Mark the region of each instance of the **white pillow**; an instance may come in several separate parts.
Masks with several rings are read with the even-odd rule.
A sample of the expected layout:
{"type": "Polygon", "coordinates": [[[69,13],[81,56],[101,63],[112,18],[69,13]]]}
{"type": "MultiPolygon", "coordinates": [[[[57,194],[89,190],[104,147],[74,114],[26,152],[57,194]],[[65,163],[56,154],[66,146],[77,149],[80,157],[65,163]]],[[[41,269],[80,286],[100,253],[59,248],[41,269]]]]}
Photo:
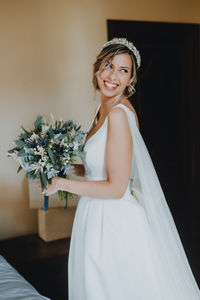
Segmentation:
{"type": "Polygon", "coordinates": [[[48,298],[40,295],[33,286],[24,279],[4,258],[0,255],[0,299],[3,300],[22,300],[26,299],[31,300],[51,300],[48,298]]]}

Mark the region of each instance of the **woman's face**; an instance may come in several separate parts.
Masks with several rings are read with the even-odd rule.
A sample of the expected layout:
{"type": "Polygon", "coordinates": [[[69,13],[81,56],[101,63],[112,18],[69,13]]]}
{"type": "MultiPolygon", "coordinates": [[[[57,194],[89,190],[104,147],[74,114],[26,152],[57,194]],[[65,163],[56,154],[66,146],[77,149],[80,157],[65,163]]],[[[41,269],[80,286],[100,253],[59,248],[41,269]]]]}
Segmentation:
{"type": "Polygon", "coordinates": [[[129,54],[127,53],[121,53],[123,54],[119,54],[115,55],[111,62],[106,63],[106,66],[104,61],[100,67],[99,73],[97,76],[98,83],[100,90],[101,94],[106,97],[114,97],[118,95],[123,93],[125,89],[129,84],[131,77],[132,64],[132,60],[129,54]]]}

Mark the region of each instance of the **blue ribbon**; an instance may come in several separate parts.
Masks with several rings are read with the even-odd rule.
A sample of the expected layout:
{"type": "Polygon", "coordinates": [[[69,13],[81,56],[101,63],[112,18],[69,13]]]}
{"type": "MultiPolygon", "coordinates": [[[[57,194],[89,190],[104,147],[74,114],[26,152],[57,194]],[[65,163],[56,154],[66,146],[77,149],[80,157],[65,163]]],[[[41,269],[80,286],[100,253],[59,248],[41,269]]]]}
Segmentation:
{"type": "Polygon", "coordinates": [[[48,206],[49,202],[49,196],[44,195],[44,210],[47,211],[49,210],[49,204],[48,206]]]}

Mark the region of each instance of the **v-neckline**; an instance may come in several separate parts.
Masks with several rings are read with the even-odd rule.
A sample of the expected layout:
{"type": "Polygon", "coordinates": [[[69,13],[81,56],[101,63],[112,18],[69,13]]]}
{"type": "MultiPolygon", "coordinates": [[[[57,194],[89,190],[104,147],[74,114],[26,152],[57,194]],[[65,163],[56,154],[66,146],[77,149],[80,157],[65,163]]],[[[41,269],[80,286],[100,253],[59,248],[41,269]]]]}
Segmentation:
{"type": "MultiPolygon", "coordinates": [[[[86,140],[84,147],[88,142],[88,141],[94,137],[103,127],[107,118],[107,116],[106,116],[102,124],[98,130],[91,136],[87,139],[87,142],[86,140]]],[[[94,122],[94,121],[93,120],[93,122],[94,122]]]]}
{"type": "MultiPolygon", "coordinates": [[[[98,130],[89,138],[87,140],[84,145],[85,148],[85,146],[88,142],[88,141],[94,137],[94,135],[95,137],[97,133],[103,128],[108,116],[107,114],[104,121],[98,130]]],[[[126,107],[130,112],[132,112],[134,117],[135,117],[134,114],[134,112],[128,107],[124,104],[120,103],[118,103],[118,104],[112,107],[111,110],[115,107],[119,106],[117,105],[122,105],[126,107]]],[[[93,125],[95,118],[97,115],[100,109],[101,105],[100,105],[96,113],[93,121],[91,126],[93,125]]]]}

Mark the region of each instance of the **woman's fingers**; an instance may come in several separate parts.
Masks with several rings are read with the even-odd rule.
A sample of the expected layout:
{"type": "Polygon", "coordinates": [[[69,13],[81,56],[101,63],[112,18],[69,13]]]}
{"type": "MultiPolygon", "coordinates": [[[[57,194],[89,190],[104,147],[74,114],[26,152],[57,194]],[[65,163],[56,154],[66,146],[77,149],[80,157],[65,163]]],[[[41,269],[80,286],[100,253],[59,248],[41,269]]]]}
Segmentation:
{"type": "Polygon", "coordinates": [[[42,191],[42,185],[40,181],[35,181],[36,186],[38,187],[41,193],[42,194],[48,196],[55,192],[54,189],[55,191],[55,183],[54,185],[52,180],[52,184],[48,184],[47,182],[47,188],[42,191]]]}

